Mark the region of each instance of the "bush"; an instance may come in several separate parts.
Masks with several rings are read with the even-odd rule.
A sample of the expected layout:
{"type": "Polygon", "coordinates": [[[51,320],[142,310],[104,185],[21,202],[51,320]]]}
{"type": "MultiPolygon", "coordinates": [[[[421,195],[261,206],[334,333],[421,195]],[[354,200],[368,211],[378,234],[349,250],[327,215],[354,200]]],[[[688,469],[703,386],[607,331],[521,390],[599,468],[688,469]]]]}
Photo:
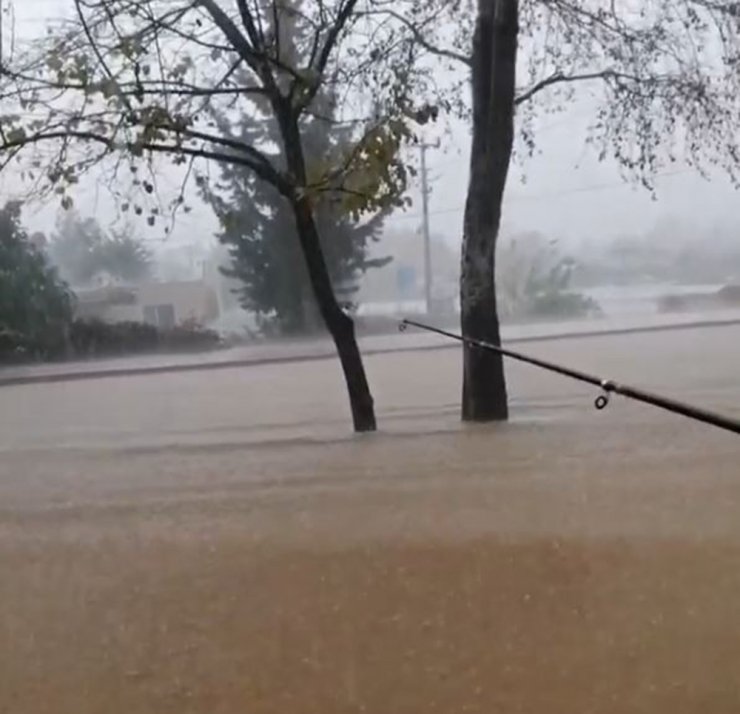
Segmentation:
{"type": "Polygon", "coordinates": [[[724,303],[730,305],[740,305],[740,284],[731,284],[725,286],[719,290],[718,295],[719,299],[724,303]]]}
{"type": "Polygon", "coordinates": [[[530,315],[545,318],[567,318],[571,319],[598,316],[602,314],[601,309],[597,301],[579,293],[565,292],[545,294],[533,297],[529,305],[530,315]]]}
{"type": "Polygon", "coordinates": [[[132,322],[107,323],[97,319],[83,320],[78,319],[73,322],[70,331],[70,342],[73,353],[77,356],[86,357],[106,356],[157,350],[159,343],[159,334],[156,327],[144,323],[132,322]]]}
{"type": "Polygon", "coordinates": [[[150,324],[130,321],[114,323],[107,323],[100,320],[75,320],[70,329],[70,343],[73,353],[79,357],[95,357],[118,356],[160,351],[183,351],[211,349],[220,345],[220,337],[217,333],[194,323],[187,323],[165,330],[161,330],[150,324]]]}
{"type": "Polygon", "coordinates": [[[204,327],[194,322],[185,322],[170,329],[160,332],[160,347],[165,350],[180,351],[211,349],[220,345],[221,338],[218,332],[204,327]]]}
{"type": "Polygon", "coordinates": [[[688,306],[688,301],[686,296],[682,295],[666,295],[658,298],[658,308],[660,312],[674,312],[686,310],[688,306]]]}
{"type": "Polygon", "coordinates": [[[538,233],[525,233],[501,242],[497,261],[497,296],[501,319],[528,319],[537,318],[570,319],[601,315],[600,307],[595,300],[572,290],[573,274],[578,266],[574,259],[561,253],[554,241],[549,241],[538,233]]]}

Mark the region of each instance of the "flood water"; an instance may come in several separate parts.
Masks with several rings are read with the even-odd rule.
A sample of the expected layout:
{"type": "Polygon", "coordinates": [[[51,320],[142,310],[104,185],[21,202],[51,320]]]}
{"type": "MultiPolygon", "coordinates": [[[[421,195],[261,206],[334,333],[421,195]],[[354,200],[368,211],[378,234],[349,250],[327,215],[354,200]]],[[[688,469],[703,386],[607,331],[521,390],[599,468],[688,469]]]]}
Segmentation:
{"type": "MultiPolygon", "coordinates": [[[[592,410],[593,391],[526,369],[510,369],[514,420],[506,426],[461,428],[456,419],[459,354],[446,350],[375,356],[367,361],[384,432],[357,439],[348,434],[342,384],[333,361],[230,370],[4,388],[0,393],[0,564],[0,711],[65,713],[272,712],[510,712],[559,714],[628,712],[735,713],[740,710],[740,444],[737,437],[617,399],[603,414],[592,410]]],[[[531,352],[740,416],[740,330],[729,328],[533,344],[531,352]]]]}

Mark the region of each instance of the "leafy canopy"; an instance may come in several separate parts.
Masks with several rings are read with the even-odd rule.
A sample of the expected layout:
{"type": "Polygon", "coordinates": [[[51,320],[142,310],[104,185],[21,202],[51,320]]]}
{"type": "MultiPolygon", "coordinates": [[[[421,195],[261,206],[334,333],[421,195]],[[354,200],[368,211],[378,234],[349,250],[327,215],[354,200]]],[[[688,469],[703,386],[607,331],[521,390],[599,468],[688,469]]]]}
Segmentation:
{"type": "MultiPolygon", "coordinates": [[[[383,0],[75,0],[76,16],[66,31],[51,30],[7,68],[0,82],[0,95],[6,110],[0,153],[11,160],[21,148],[31,149],[26,168],[36,191],[57,193],[65,208],[72,205],[71,193],[81,173],[97,165],[105,170],[114,194],[131,182],[137,195],[133,204],[119,195],[123,210],[148,211],[151,224],[157,220],[155,157],[164,155],[189,177],[199,159],[244,167],[288,198],[331,193],[342,200],[344,209],[354,215],[400,205],[410,175],[400,149],[414,138],[415,128],[435,117],[439,107],[426,98],[442,96],[429,55],[415,40],[413,30],[395,18],[395,5],[383,0]],[[301,167],[299,122],[305,116],[347,127],[352,133],[345,152],[333,162],[311,167],[310,176],[301,167]],[[215,125],[214,113],[238,122],[239,116],[267,112],[280,126],[280,151],[298,171],[278,166],[260,141],[237,139],[215,125]],[[316,104],[320,90],[337,98],[336,112],[327,117],[318,116],[316,104]],[[288,36],[297,47],[297,52],[286,53],[288,36]],[[128,163],[133,177],[119,173],[128,163]]],[[[428,23],[436,14],[415,1],[404,3],[415,18],[428,23]]],[[[181,192],[169,207],[175,212],[185,201],[181,192]]]]}
{"type": "MultiPolygon", "coordinates": [[[[343,198],[345,210],[358,214],[398,205],[411,176],[402,148],[414,139],[419,127],[440,113],[466,115],[472,32],[477,5],[495,0],[149,0],[75,0],[76,16],[66,30],[52,30],[3,67],[0,88],[3,109],[0,157],[7,165],[24,148],[26,174],[36,192],[56,192],[67,207],[80,173],[96,165],[104,168],[114,194],[133,183],[136,201],[121,199],[123,210],[147,211],[153,224],[158,218],[155,156],[182,166],[185,179],[201,158],[245,167],[285,196],[330,193],[343,198]],[[321,88],[337,98],[337,114],[327,119],[352,128],[352,142],[343,157],[298,176],[277,165],[258,138],[236,139],[220,130],[213,119],[214,111],[236,123],[240,116],[267,112],[280,126],[279,152],[285,157],[296,149],[292,126],[303,117],[319,114],[316,103],[321,88]],[[294,37],[300,51],[288,57],[286,37],[294,37]],[[128,164],[131,176],[119,172],[128,164]]],[[[740,2],[728,0],[519,0],[520,51],[517,120],[523,156],[536,148],[536,116],[564,110],[581,96],[593,113],[587,138],[601,157],[615,157],[627,175],[649,184],[653,174],[681,160],[705,170],[715,164],[737,179],[740,102],[740,2]]],[[[186,204],[182,192],[169,207],[174,212],[186,204]]]]}
{"type": "Polygon", "coordinates": [[[152,276],[152,261],[150,252],[141,240],[136,238],[130,225],[107,233],[94,218],[82,218],[74,209],[60,214],[55,234],[50,241],[49,252],[52,260],[59,268],[63,278],[76,287],[89,286],[99,274],[105,274],[123,283],[138,283],[152,276]]]}
{"type": "Polygon", "coordinates": [[[66,285],[61,281],[40,247],[31,241],[21,223],[19,203],[7,203],[0,211],[0,356],[4,359],[14,359],[22,357],[47,357],[61,352],[65,346],[67,329],[72,319],[73,297],[66,285]]]}

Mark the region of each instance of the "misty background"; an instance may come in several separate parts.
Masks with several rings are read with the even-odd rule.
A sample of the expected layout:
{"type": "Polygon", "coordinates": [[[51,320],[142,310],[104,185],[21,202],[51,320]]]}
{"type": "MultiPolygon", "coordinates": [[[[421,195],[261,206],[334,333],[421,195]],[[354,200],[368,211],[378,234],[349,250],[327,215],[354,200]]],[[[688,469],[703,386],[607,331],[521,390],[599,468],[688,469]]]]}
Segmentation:
{"type": "MultiPolygon", "coordinates": [[[[701,175],[682,164],[655,177],[654,191],[624,181],[615,162],[600,162],[585,143],[593,106],[586,89],[565,111],[540,117],[536,126],[537,147],[533,156],[519,155],[510,177],[504,209],[504,224],[499,253],[500,293],[503,319],[568,318],[724,306],[725,302],[705,299],[740,283],[740,215],[737,192],[724,175],[701,175]],[[556,294],[566,293],[565,301],[555,300],[556,294]],[[692,297],[682,302],[676,297],[684,294],[692,297]]],[[[254,320],[240,309],[233,292],[239,285],[221,274],[221,268],[230,266],[228,252],[217,240],[218,220],[191,184],[186,191],[191,211],[179,214],[164,234],[165,221],[151,227],[144,216],[123,214],[95,171],[83,178],[75,195],[75,212],[80,221],[93,221],[106,236],[126,236],[142,245],[148,267],[139,274],[121,276],[102,268],[82,282],[66,271],[57,242],[65,214],[56,203],[23,205],[23,221],[29,232],[41,237],[71,287],[86,290],[121,284],[203,282],[215,293],[216,307],[198,311],[197,318],[223,333],[235,333],[256,327],[254,320]]],[[[434,312],[449,318],[455,315],[460,241],[468,173],[469,129],[465,123],[441,121],[427,130],[428,206],[434,312]]],[[[424,241],[420,175],[409,194],[411,206],[386,216],[369,257],[392,260],[359,276],[352,300],[360,318],[424,312],[424,241]]],[[[29,0],[4,6],[3,45],[5,55],[45,32],[46,25],[62,23],[71,9],[47,0],[29,0]]],[[[184,172],[168,164],[158,168],[156,191],[163,203],[178,195],[184,172]]],[[[0,183],[3,201],[19,196],[17,182],[10,172],[3,172],[0,183]]],[[[413,150],[409,159],[419,161],[413,150]]]]}

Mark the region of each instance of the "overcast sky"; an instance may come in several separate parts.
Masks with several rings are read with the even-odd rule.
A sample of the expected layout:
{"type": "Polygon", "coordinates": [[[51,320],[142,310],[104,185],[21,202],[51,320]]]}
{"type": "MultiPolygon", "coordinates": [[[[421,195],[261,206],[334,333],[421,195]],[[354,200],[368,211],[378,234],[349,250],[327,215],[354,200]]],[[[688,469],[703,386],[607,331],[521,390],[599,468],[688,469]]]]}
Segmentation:
{"type": "MultiPolygon", "coordinates": [[[[516,166],[511,176],[505,208],[505,223],[508,229],[541,231],[566,242],[605,238],[624,233],[643,233],[663,217],[671,215],[699,225],[710,226],[718,222],[740,225],[738,195],[722,175],[709,182],[680,166],[673,172],[657,179],[657,201],[645,190],[623,183],[615,164],[600,164],[584,148],[585,128],[589,120],[587,103],[583,103],[568,113],[542,119],[538,134],[540,153],[522,167],[516,166]]],[[[428,152],[429,172],[433,186],[430,208],[433,233],[453,242],[459,240],[467,179],[469,141],[467,126],[455,127],[444,148],[428,152]]],[[[18,40],[42,33],[47,19],[71,14],[71,0],[14,0],[15,27],[18,40]]],[[[168,243],[188,243],[212,240],[214,223],[207,207],[197,207],[192,213],[180,218],[168,243]]],[[[97,189],[92,177],[74,199],[83,215],[95,215],[105,224],[113,215],[111,201],[97,189]]],[[[412,192],[413,207],[392,217],[386,225],[393,230],[417,230],[421,222],[419,189],[412,192]]],[[[51,232],[55,223],[56,205],[27,212],[28,223],[35,229],[51,232]]],[[[0,198],[4,202],[12,193],[12,180],[6,176],[0,183],[0,198]]],[[[162,230],[148,229],[142,219],[142,229],[154,243],[163,239],[162,230]]],[[[177,176],[163,176],[163,184],[176,188],[177,176]]],[[[7,15],[4,30],[6,54],[9,42],[9,25],[7,15]]],[[[6,7],[11,0],[1,0],[6,7]]]]}

